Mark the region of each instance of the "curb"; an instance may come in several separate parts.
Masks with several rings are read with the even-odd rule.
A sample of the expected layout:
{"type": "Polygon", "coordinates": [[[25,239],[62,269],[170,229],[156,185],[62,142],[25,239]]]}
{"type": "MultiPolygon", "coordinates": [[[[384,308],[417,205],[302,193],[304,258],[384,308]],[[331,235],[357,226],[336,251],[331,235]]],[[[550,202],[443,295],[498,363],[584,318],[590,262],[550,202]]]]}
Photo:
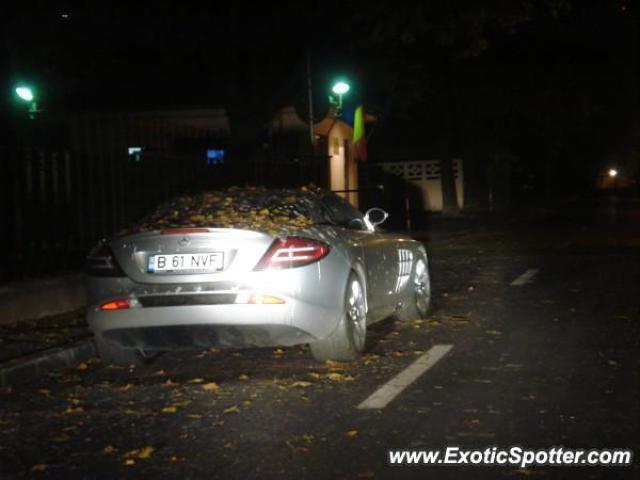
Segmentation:
{"type": "Polygon", "coordinates": [[[0,386],[5,386],[26,379],[36,377],[49,370],[62,367],[68,367],[97,355],[95,345],[92,339],[87,339],[66,347],[60,347],[47,350],[8,362],[0,366],[0,386]]]}

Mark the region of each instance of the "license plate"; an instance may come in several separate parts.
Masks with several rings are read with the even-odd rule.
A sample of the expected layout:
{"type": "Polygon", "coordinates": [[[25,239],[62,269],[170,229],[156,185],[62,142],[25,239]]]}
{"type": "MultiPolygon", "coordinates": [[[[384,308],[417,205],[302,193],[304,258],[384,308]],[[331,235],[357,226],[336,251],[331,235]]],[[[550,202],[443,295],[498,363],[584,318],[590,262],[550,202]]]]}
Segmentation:
{"type": "Polygon", "coordinates": [[[148,266],[147,271],[150,273],[178,273],[182,274],[197,273],[206,273],[215,272],[223,270],[224,260],[224,256],[222,252],[215,252],[211,253],[183,254],[153,255],[148,257],[148,266]]]}

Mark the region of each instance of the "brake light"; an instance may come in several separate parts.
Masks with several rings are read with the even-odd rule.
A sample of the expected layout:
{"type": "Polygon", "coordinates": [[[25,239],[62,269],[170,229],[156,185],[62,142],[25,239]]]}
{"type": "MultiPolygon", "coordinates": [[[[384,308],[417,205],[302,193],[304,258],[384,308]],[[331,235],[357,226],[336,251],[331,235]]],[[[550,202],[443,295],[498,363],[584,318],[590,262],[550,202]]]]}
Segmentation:
{"type": "Polygon", "coordinates": [[[300,237],[289,237],[283,240],[279,239],[274,242],[255,268],[255,270],[280,269],[284,269],[298,267],[310,264],[320,260],[330,252],[330,246],[325,243],[316,240],[300,237]]]}
{"type": "Polygon", "coordinates": [[[129,309],[130,305],[128,299],[118,299],[105,303],[100,306],[100,310],[104,310],[111,311],[116,310],[129,309]]]}
{"type": "Polygon", "coordinates": [[[181,235],[192,234],[209,233],[209,230],[206,228],[175,228],[173,229],[165,229],[160,232],[163,235],[181,235]]]}

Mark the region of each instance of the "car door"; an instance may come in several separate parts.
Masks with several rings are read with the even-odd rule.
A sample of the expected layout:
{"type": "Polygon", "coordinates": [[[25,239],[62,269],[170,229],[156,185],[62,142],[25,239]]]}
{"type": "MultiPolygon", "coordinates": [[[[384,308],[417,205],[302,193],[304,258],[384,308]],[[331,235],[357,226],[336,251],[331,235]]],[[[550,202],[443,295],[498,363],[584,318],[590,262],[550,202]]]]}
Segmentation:
{"type": "Polygon", "coordinates": [[[367,228],[363,214],[344,199],[334,194],[328,194],[323,198],[323,202],[328,209],[334,223],[342,227],[344,235],[348,238],[352,246],[361,248],[364,259],[364,265],[366,273],[368,312],[368,321],[376,321],[393,313],[396,305],[395,292],[398,258],[396,242],[396,236],[374,228],[367,228]]]}

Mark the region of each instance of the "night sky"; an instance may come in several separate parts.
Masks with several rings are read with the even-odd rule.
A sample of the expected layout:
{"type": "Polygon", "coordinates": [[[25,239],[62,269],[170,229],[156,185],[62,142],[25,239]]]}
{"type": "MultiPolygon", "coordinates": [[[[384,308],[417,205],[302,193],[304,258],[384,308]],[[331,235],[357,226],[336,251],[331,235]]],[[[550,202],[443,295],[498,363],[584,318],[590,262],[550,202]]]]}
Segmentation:
{"type": "Polygon", "coordinates": [[[393,2],[350,2],[341,6],[320,2],[240,2],[197,4],[186,2],[29,2],[6,7],[1,61],[5,111],[16,111],[11,101],[11,86],[20,79],[37,84],[42,107],[47,111],[225,106],[233,118],[261,125],[282,105],[293,104],[306,116],[306,54],[311,54],[317,118],[326,113],[326,94],[331,77],[347,74],[354,84],[352,100],[364,101],[379,117],[370,139],[381,151],[389,147],[390,138],[408,152],[423,147],[426,139],[433,155],[450,153],[469,156],[507,150],[518,155],[592,156],[591,163],[613,154],[632,163],[637,111],[637,10],[630,0],[480,2],[460,0],[426,2],[399,7],[393,2]]]}

